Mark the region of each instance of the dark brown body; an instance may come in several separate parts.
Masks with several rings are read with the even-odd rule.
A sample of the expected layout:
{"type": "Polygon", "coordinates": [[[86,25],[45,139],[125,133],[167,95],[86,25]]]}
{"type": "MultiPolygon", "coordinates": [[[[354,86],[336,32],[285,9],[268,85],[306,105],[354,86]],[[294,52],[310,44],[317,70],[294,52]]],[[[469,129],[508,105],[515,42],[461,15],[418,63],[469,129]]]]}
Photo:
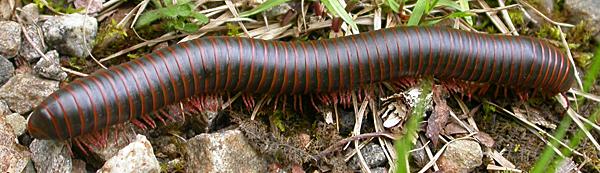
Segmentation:
{"type": "Polygon", "coordinates": [[[66,139],[106,128],[112,125],[131,120],[192,96],[207,93],[244,91],[250,93],[294,94],[313,93],[324,93],[351,89],[377,82],[397,80],[404,77],[433,76],[441,80],[455,79],[525,90],[536,89],[541,92],[551,95],[567,91],[574,79],[573,71],[566,56],[558,49],[533,38],[479,34],[443,28],[402,27],[381,30],[340,38],[302,42],[281,42],[232,37],[207,37],[172,46],[132,61],[97,72],[87,77],[79,79],[51,95],[35,109],[29,119],[28,130],[35,138],[52,139],[66,139]]]}

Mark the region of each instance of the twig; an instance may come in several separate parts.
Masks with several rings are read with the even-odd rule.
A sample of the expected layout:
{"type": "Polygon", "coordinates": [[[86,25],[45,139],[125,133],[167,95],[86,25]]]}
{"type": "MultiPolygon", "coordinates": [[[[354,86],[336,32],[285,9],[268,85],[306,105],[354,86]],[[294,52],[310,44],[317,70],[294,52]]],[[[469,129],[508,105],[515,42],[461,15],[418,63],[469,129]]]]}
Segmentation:
{"type": "MultiPolygon", "coordinates": [[[[517,35],[519,35],[519,33],[517,32],[515,27],[507,11],[508,10],[501,10],[501,12],[502,16],[510,31],[510,34],[517,35]]],[[[500,7],[507,7],[505,4],[504,0],[498,0],[500,7]]],[[[518,5],[520,9],[521,8],[520,4],[512,4],[514,5],[518,5]]]]}
{"type": "Polygon", "coordinates": [[[518,3],[522,4],[526,7],[532,10],[541,17],[545,20],[555,25],[557,25],[567,27],[575,27],[575,26],[571,24],[565,23],[556,22],[546,16],[541,12],[532,6],[528,3],[522,0],[517,0],[518,3]]]}
{"type": "Polygon", "coordinates": [[[580,90],[583,90],[583,87],[582,82],[579,76],[579,72],[576,69],[576,65],[572,56],[572,54],[569,46],[566,40],[565,35],[560,26],[557,26],[561,40],[567,52],[567,55],[573,70],[575,78],[578,84],[580,90]]]}
{"type": "Polygon", "coordinates": [[[568,92],[572,93],[573,94],[578,95],[591,100],[596,102],[600,102],[600,96],[597,96],[589,93],[585,93],[581,91],[571,88],[568,92]]]}
{"type": "MultiPolygon", "coordinates": [[[[579,115],[573,109],[569,108],[567,111],[567,115],[569,115],[572,120],[573,120],[586,136],[587,137],[589,138],[592,143],[596,148],[597,152],[600,152],[600,145],[598,142],[589,131],[583,124],[578,117],[579,115]]],[[[564,99],[560,99],[561,96],[556,96],[556,98],[562,106],[566,106],[567,104],[565,100],[564,99]]]]}
{"type": "Polygon", "coordinates": [[[65,67],[61,67],[62,70],[68,73],[69,73],[82,77],[90,76],[87,74],[83,73],[70,69],[65,67]]]}
{"type": "MultiPolygon", "coordinates": [[[[101,67],[105,69],[107,69],[107,67],[105,66],[94,57],[90,50],[91,48],[92,50],[92,46],[91,45],[89,49],[88,47],[88,43],[86,39],[86,32],[85,27],[83,27],[83,33],[82,31],[83,36],[82,39],[84,44],[83,46],[85,50],[88,54],[94,61],[96,63],[101,67]]],[[[87,21],[87,17],[90,17],[88,12],[92,2],[94,1],[92,0],[88,0],[88,3],[85,10],[86,10],[86,13],[84,14],[86,17],[82,22],[82,26],[84,26],[86,22],[87,21]]]]}
{"type": "MultiPolygon", "coordinates": [[[[492,22],[498,29],[501,33],[508,33],[508,30],[506,26],[498,16],[494,13],[490,12],[486,12],[486,14],[490,19],[492,22]]],[[[482,8],[486,9],[490,9],[489,5],[484,1],[482,0],[477,0],[477,1],[482,7],[482,8]]]]}
{"type": "Polygon", "coordinates": [[[330,153],[334,151],[341,146],[342,146],[349,142],[362,139],[376,137],[383,137],[395,140],[397,139],[397,137],[390,133],[382,132],[378,132],[374,133],[366,133],[346,138],[337,142],[333,145],[321,152],[316,156],[317,160],[324,157],[330,153]]]}
{"type": "Polygon", "coordinates": [[[158,42],[160,42],[173,39],[183,37],[187,35],[182,35],[166,36],[164,35],[160,37],[152,40],[151,40],[137,44],[128,48],[115,53],[99,60],[99,62],[102,62],[110,60],[114,58],[122,55],[147,45],[158,42]]]}
{"type": "Polygon", "coordinates": [[[518,8],[522,7],[521,5],[517,4],[513,4],[511,5],[498,7],[494,8],[476,9],[467,10],[466,12],[477,13],[487,13],[500,11],[504,11],[508,9],[514,8],[518,8]]]}
{"type": "MultiPolygon", "coordinates": [[[[233,4],[231,0],[227,0],[223,1],[225,2],[228,8],[235,18],[239,18],[239,15],[236,8],[235,4],[233,4]]],[[[245,26],[242,22],[237,22],[238,24],[247,35],[249,35],[248,31],[245,26]]]]}

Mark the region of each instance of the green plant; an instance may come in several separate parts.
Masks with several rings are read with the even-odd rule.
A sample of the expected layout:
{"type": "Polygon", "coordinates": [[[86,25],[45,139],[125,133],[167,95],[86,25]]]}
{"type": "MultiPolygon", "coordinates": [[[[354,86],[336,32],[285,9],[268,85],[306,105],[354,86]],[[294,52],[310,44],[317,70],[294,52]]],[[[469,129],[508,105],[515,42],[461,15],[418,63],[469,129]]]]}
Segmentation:
{"type": "Polygon", "coordinates": [[[399,13],[401,9],[399,8],[403,6],[404,1],[402,0],[399,3],[398,0],[384,0],[383,3],[384,7],[387,7],[393,11],[393,12],[398,13],[399,13]]]}
{"type": "Polygon", "coordinates": [[[358,31],[358,27],[352,17],[339,2],[340,1],[334,0],[322,0],[321,2],[323,3],[329,12],[330,13],[335,17],[341,17],[341,19],[345,21],[354,31],[358,31]]]}
{"type": "Polygon", "coordinates": [[[156,9],[144,12],[138,19],[136,23],[135,28],[137,29],[148,26],[153,23],[161,19],[165,19],[162,23],[166,30],[177,30],[190,33],[197,31],[200,25],[204,24],[208,22],[208,18],[204,14],[194,11],[194,7],[192,1],[180,1],[176,4],[167,4],[163,7],[159,2],[153,1],[158,8],[156,9]],[[193,21],[195,18],[196,22],[193,21]]]}
{"type": "Polygon", "coordinates": [[[417,139],[418,135],[419,125],[423,118],[425,113],[425,109],[427,104],[426,98],[431,92],[433,84],[432,83],[432,79],[427,80],[423,80],[423,81],[420,87],[422,90],[419,96],[418,102],[411,114],[409,119],[405,125],[405,133],[402,137],[395,141],[395,147],[398,153],[397,166],[396,172],[400,173],[404,173],[409,172],[409,159],[410,151],[414,147],[413,142],[417,139]]]}
{"type": "Polygon", "coordinates": [[[267,0],[255,8],[248,11],[245,11],[239,14],[240,17],[246,17],[263,12],[274,7],[287,2],[290,0],[267,0]]]}
{"type": "Polygon", "coordinates": [[[285,120],[284,122],[285,117],[284,113],[280,111],[276,111],[269,117],[272,124],[273,125],[281,132],[285,132],[286,131],[285,120]]]}

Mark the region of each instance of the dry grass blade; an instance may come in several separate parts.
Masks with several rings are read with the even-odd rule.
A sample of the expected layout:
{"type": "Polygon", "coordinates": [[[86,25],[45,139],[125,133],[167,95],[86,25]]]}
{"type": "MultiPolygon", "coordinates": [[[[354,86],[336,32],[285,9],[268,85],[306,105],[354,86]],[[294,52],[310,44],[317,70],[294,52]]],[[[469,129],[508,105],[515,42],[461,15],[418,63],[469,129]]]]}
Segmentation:
{"type": "MultiPolygon", "coordinates": [[[[83,36],[81,39],[84,45],[83,46],[88,55],[91,57],[94,62],[104,69],[107,69],[106,65],[105,67],[100,61],[99,63],[98,59],[92,54],[91,50],[93,47],[93,45],[89,46],[90,47],[88,50],[88,44],[89,44],[86,39],[86,33],[88,33],[88,32],[84,30],[88,28],[84,27],[83,26],[84,31],[82,32],[83,36]]],[[[88,17],[90,17],[88,13],[87,12],[91,6],[92,0],[89,0],[85,10],[86,11],[85,15],[88,17]]],[[[89,18],[83,18],[82,25],[86,25],[85,24],[88,19],[89,18]]]]}
{"type": "MultiPolygon", "coordinates": [[[[577,112],[576,113],[573,109],[569,108],[567,111],[567,115],[569,115],[571,119],[572,119],[588,138],[596,148],[597,152],[600,152],[600,145],[598,142],[589,131],[583,124],[578,117],[580,117],[577,112]]],[[[561,105],[566,107],[567,105],[567,101],[563,99],[559,96],[556,96],[556,99],[561,105]]]]}
{"type": "Polygon", "coordinates": [[[160,42],[161,42],[173,39],[178,38],[185,36],[186,35],[171,35],[174,33],[168,33],[156,39],[146,41],[135,45],[125,49],[119,51],[106,57],[99,60],[99,62],[102,62],[107,61],[125,54],[140,48],[144,46],[146,46],[160,42]]]}
{"type": "MultiPolygon", "coordinates": [[[[487,101],[485,101],[485,103],[489,104],[516,118],[520,121],[524,123],[529,127],[534,129],[534,134],[538,135],[538,133],[540,134],[548,137],[554,141],[558,142],[561,146],[566,148],[570,151],[578,155],[584,156],[583,155],[583,154],[573,149],[563,142],[557,139],[553,136],[551,135],[547,132],[531,122],[525,119],[520,118],[519,116],[514,116],[516,115],[512,112],[494,103],[487,101]]],[[[552,146],[555,151],[560,155],[562,155],[562,154],[557,148],[546,142],[548,145],[552,146]]],[[[546,141],[545,139],[541,138],[542,140],[546,141]]]]}
{"type": "Polygon", "coordinates": [[[495,150],[490,153],[490,157],[495,161],[501,165],[503,169],[504,168],[515,169],[516,167],[515,165],[508,160],[500,153],[495,150]]]}
{"type": "MultiPolygon", "coordinates": [[[[232,0],[227,0],[223,1],[225,2],[228,8],[235,18],[241,17],[240,16],[237,11],[237,9],[236,9],[234,4],[230,1],[232,0]]],[[[248,32],[248,31],[245,26],[242,22],[237,22],[238,24],[247,35],[249,35],[248,32]]]]}
{"type": "Polygon", "coordinates": [[[206,33],[202,32],[201,31],[201,30],[213,28],[221,25],[225,23],[223,20],[233,17],[233,16],[230,12],[226,12],[214,20],[212,20],[207,24],[203,26],[199,29],[199,34],[191,34],[179,41],[182,42],[193,40],[199,38],[206,33]]]}
{"type": "MultiPolygon", "coordinates": [[[[507,11],[508,10],[501,10],[502,16],[502,17],[507,25],[510,31],[509,33],[515,35],[519,35],[519,34],[516,29],[507,11]]],[[[506,7],[504,0],[498,0],[500,7],[506,7]]],[[[515,5],[519,5],[519,8],[523,8],[518,4],[512,4],[515,5]]]]}
{"type": "MultiPolygon", "coordinates": [[[[497,13],[487,12],[486,13],[486,14],[490,19],[492,22],[500,32],[505,34],[510,32],[506,26],[503,22],[496,14],[497,13]]],[[[477,2],[484,8],[482,9],[489,10],[490,8],[490,7],[485,1],[481,0],[477,0],[477,2]]]]}
{"type": "Polygon", "coordinates": [[[583,92],[575,89],[571,89],[567,92],[574,94],[575,95],[581,96],[588,99],[596,102],[600,102],[600,96],[595,95],[588,93],[583,92]]]}
{"type": "Polygon", "coordinates": [[[89,75],[84,73],[73,70],[65,67],[61,67],[62,70],[68,73],[72,74],[82,77],[90,76],[89,75]]]}
{"type": "MultiPolygon", "coordinates": [[[[24,26],[23,25],[20,16],[17,15],[16,19],[19,21],[22,33],[22,34],[27,42],[28,43],[29,43],[31,47],[33,47],[36,52],[43,58],[48,60],[50,58],[46,56],[44,52],[41,51],[39,47],[35,45],[27,32],[27,28],[24,26]]],[[[76,71],[65,67],[61,67],[62,70],[68,73],[83,77],[88,76],[87,74],[76,71]]],[[[43,41],[42,44],[44,44],[43,41]]]]}
{"type": "MultiPolygon", "coordinates": [[[[562,30],[560,26],[557,25],[557,27],[559,31],[561,40],[563,44],[563,46],[566,50],[568,59],[569,59],[570,64],[572,67],[574,69],[577,69],[574,59],[571,52],[569,44],[567,43],[565,34],[562,30]]],[[[575,78],[579,87],[579,89],[583,90],[583,84],[578,71],[576,70],[573,70],[575,78]]]]}
{"type": "Polygon", "coordinates": [[[555,25],[560,26],[567,27],[571,27],[569,28],[575,27],[574,25],[566,23],[563,23],[557,22],[551,19],[546,16],[541,12],[525,1],[521,0],[517,0],[517,2],[520,4],[522,4],[526,7],[532,10],[541,17],[545,20],[555,25]]]}
{"type": "Polygon", "coordinates": [[[487,168],[485,168],[489,171],[493,171],[506,172],[506,171],[510,172],[514,172],[519,173],[523,172],[522,170],[511,168],[504,167],[493,165],[487,165],[487,168]]]}
{"type": "Polygon", "coordinates": [[[107,2],[105,2],[102,6],[102,8],[98,14],[98,15],[97,19],[99,23],[108,17],[112,14],[115,13],[120,6],[121,5],[125,3],[127,1],[117,0],[111,0],[107,2]]]}
{"type": "Polygon", "coordinates": [[[521,8],[521,5],[517,4],[511,4],[513,5],[504,6],[493,8],[479,9],[472,9],[467,11],[467,12],[474,13],[487,13],[496,12],[501,11],[499,12],[506,11],[508,9],[517,8],[521,8]]]}
{"type": "Polygon", "coordinates": [[[135,11],[136,11],[136,15],[133,17],[133,21],[131,23],[130,28],[133,29],[133,30],[137,37],[141,39],[141,40],[148,41],[137,34],[137,33],[134,26],[136,23],[139,17],[140,16],[141,16],[143,12],[146,8],[150,0],[144,0],[141,2],[129,13],[127,15],[119,24],[121,24],[121,22],[124,22],[128,15],[129,17],[135,11]]]}
{"type": "MultiPolygon", "coordinates": [[[[393,149],[393,145],[389,141],[384,139],[385,138],[377,137],[378,141],[383,150],[389,165],[395,168],[395,157],[393,157],[396,153],[390,150],[390,148],[393,149]]],[[[376,104],[373,101],[368,103],[371,110],[371,114],[374,121],[373,122],[375,128],[375,132],[378,133],[383,133],[386,131],[385,130],[381,116],[379,116],[376,104]]]]}

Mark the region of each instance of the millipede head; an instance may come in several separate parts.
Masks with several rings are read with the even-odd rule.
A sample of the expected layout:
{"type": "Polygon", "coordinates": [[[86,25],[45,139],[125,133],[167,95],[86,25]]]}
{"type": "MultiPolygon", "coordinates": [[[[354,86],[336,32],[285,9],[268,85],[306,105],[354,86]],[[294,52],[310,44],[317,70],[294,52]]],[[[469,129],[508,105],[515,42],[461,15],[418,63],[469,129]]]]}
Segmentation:
{"type": "Polygon", "coordinates": [[[33,138],[40,139],[62,139],[62,137],[57,134],[56,131],[48,130],[49,129],[54,129],[56,128],[52,122],[51,117],[48,113],[44,111],[42,113],[41,109],[35,109],[29,116],[27,120],[27,129],[29,133],[33,138]]]}

